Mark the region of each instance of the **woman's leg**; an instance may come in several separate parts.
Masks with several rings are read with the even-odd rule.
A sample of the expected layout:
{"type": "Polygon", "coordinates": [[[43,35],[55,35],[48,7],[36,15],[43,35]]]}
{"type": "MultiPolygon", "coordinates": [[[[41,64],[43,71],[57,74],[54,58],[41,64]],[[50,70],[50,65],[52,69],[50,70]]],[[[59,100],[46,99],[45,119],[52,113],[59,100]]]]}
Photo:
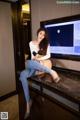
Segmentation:
{"type": "Polygon", "coordinates": [[[29,69],[25,70],[23,70],[20,75],[20,80],[22,84],[23,89],[26,100],[26,102],[29,102],[30,101],[30,97],[29,92],[28,82],[27,78],[34,74],[35,71],[33,70],[29,70],[31,69],[27,70],[29,69]]]}
{"type": "Polygon", "coordinates": [[[52,74],[52,70],[42,65],[38,62],[33,60],[27,60],[27,62],[25,64],[26,69],[21,72],[20,76],[20,80],[22,84],[24,92],[24,93],[26,100],[27,101],[31,100],[30,99],[29,93],[28,82],[27,78],[33,75],[34,75],[35,71],[37,70],[48,73],[52,74]]]}
{"type": "Polygon", "coordinates": [[[24,118],[26,119],[29,115],[30,112],[30,108],[31,104],[30,106],[31,102],[29,93],[29,89],[28,82],[27,78],[34,74],[36,72],[33,70],[29,70],[31,69],[27,70],[29,69],[22,71],[20,75],[20,80],[22,84],[23,89],[26,100],[26,112],[24,118]]]}
{"type": "Polygon", "coordinates": [[[36,70],[44,72],[51,74],[52,78],[53,76],[54,82],[58,83],[57,82],[59,81],[59,77],[56,71],[53,70],[40,64],[38,61],[32,60],[28,60],[25,64],[28,69],[36,70]]]}
{"type": "Polygon", "coordinates": [[[42,65],[37,61],[35,60],[27,60],[27,62],[25,64],[26,68],[31,69],[37,71],[37,70],[40,71],[50,73],[51,72],[51,68],[50,70],[49,68],[42,65]]]}

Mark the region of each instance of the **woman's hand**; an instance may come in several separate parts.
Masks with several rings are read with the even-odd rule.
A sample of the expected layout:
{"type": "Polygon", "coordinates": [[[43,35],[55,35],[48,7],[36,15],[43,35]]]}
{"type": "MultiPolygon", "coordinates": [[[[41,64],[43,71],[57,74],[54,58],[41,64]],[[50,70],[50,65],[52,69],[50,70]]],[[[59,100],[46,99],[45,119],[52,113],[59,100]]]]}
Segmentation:
{"type": "Polygon", "coordinates": [[[39,58],[36,56],[38,55],[34,56],[33,60],[39,61],[39,58]]]}
{"type": "Polygon", "coordinates": [[[42,59],[39,59],[43,56],[38,54],[35,56],[34,56],[33,60],[41,61],[40,60],[42,59]]]}

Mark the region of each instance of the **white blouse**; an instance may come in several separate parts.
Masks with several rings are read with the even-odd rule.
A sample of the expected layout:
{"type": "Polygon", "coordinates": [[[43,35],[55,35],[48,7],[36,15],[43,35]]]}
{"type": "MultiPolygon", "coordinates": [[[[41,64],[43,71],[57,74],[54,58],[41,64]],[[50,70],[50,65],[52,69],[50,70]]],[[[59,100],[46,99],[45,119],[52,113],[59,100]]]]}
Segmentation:
{"type": "MultiPolygon", "coordinates": [[[[35,43],[32,41],[30,41],[29,45],[31,53],[31,59],[33,59],[34,55],[33,56],[33,52],[34,50],[37,54],[39,50],[39,48],[37,44],[33,44],[35,43]]],[[[50,45],[48,45],[46,55],[43,56],[39,59],[41,60],[45,60],[51,57],[50,52],[50,45]]]]}

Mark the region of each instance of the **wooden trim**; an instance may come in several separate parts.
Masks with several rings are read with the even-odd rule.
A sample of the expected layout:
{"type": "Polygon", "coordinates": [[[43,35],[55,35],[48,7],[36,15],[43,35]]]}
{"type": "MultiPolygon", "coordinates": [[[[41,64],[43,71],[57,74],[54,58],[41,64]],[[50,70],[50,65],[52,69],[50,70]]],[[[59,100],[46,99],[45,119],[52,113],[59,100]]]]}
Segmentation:
{"type": "Polygon", "coordinates": [[[10,93],[0,97],[0,101],[6,100],[8,98],[17,94],[17,91],[14,91],[10,93]]]}

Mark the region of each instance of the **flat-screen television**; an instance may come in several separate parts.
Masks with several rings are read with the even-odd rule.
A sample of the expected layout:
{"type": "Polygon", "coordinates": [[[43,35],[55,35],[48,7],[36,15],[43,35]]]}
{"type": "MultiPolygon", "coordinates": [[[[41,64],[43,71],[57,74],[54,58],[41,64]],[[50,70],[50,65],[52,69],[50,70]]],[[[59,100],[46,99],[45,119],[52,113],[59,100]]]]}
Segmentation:
{"type": "Polygon", "coordinates": [[[51,56],[55,58],[67,59],[76,60],[80,60],[80,15],[74,15],[76,16],[71,16],[67,17],[59,18],[51,20],[43,21],[40,22],[40,26],[47,29],[48,33],[49,40],[50,44],[51,56]]]}

